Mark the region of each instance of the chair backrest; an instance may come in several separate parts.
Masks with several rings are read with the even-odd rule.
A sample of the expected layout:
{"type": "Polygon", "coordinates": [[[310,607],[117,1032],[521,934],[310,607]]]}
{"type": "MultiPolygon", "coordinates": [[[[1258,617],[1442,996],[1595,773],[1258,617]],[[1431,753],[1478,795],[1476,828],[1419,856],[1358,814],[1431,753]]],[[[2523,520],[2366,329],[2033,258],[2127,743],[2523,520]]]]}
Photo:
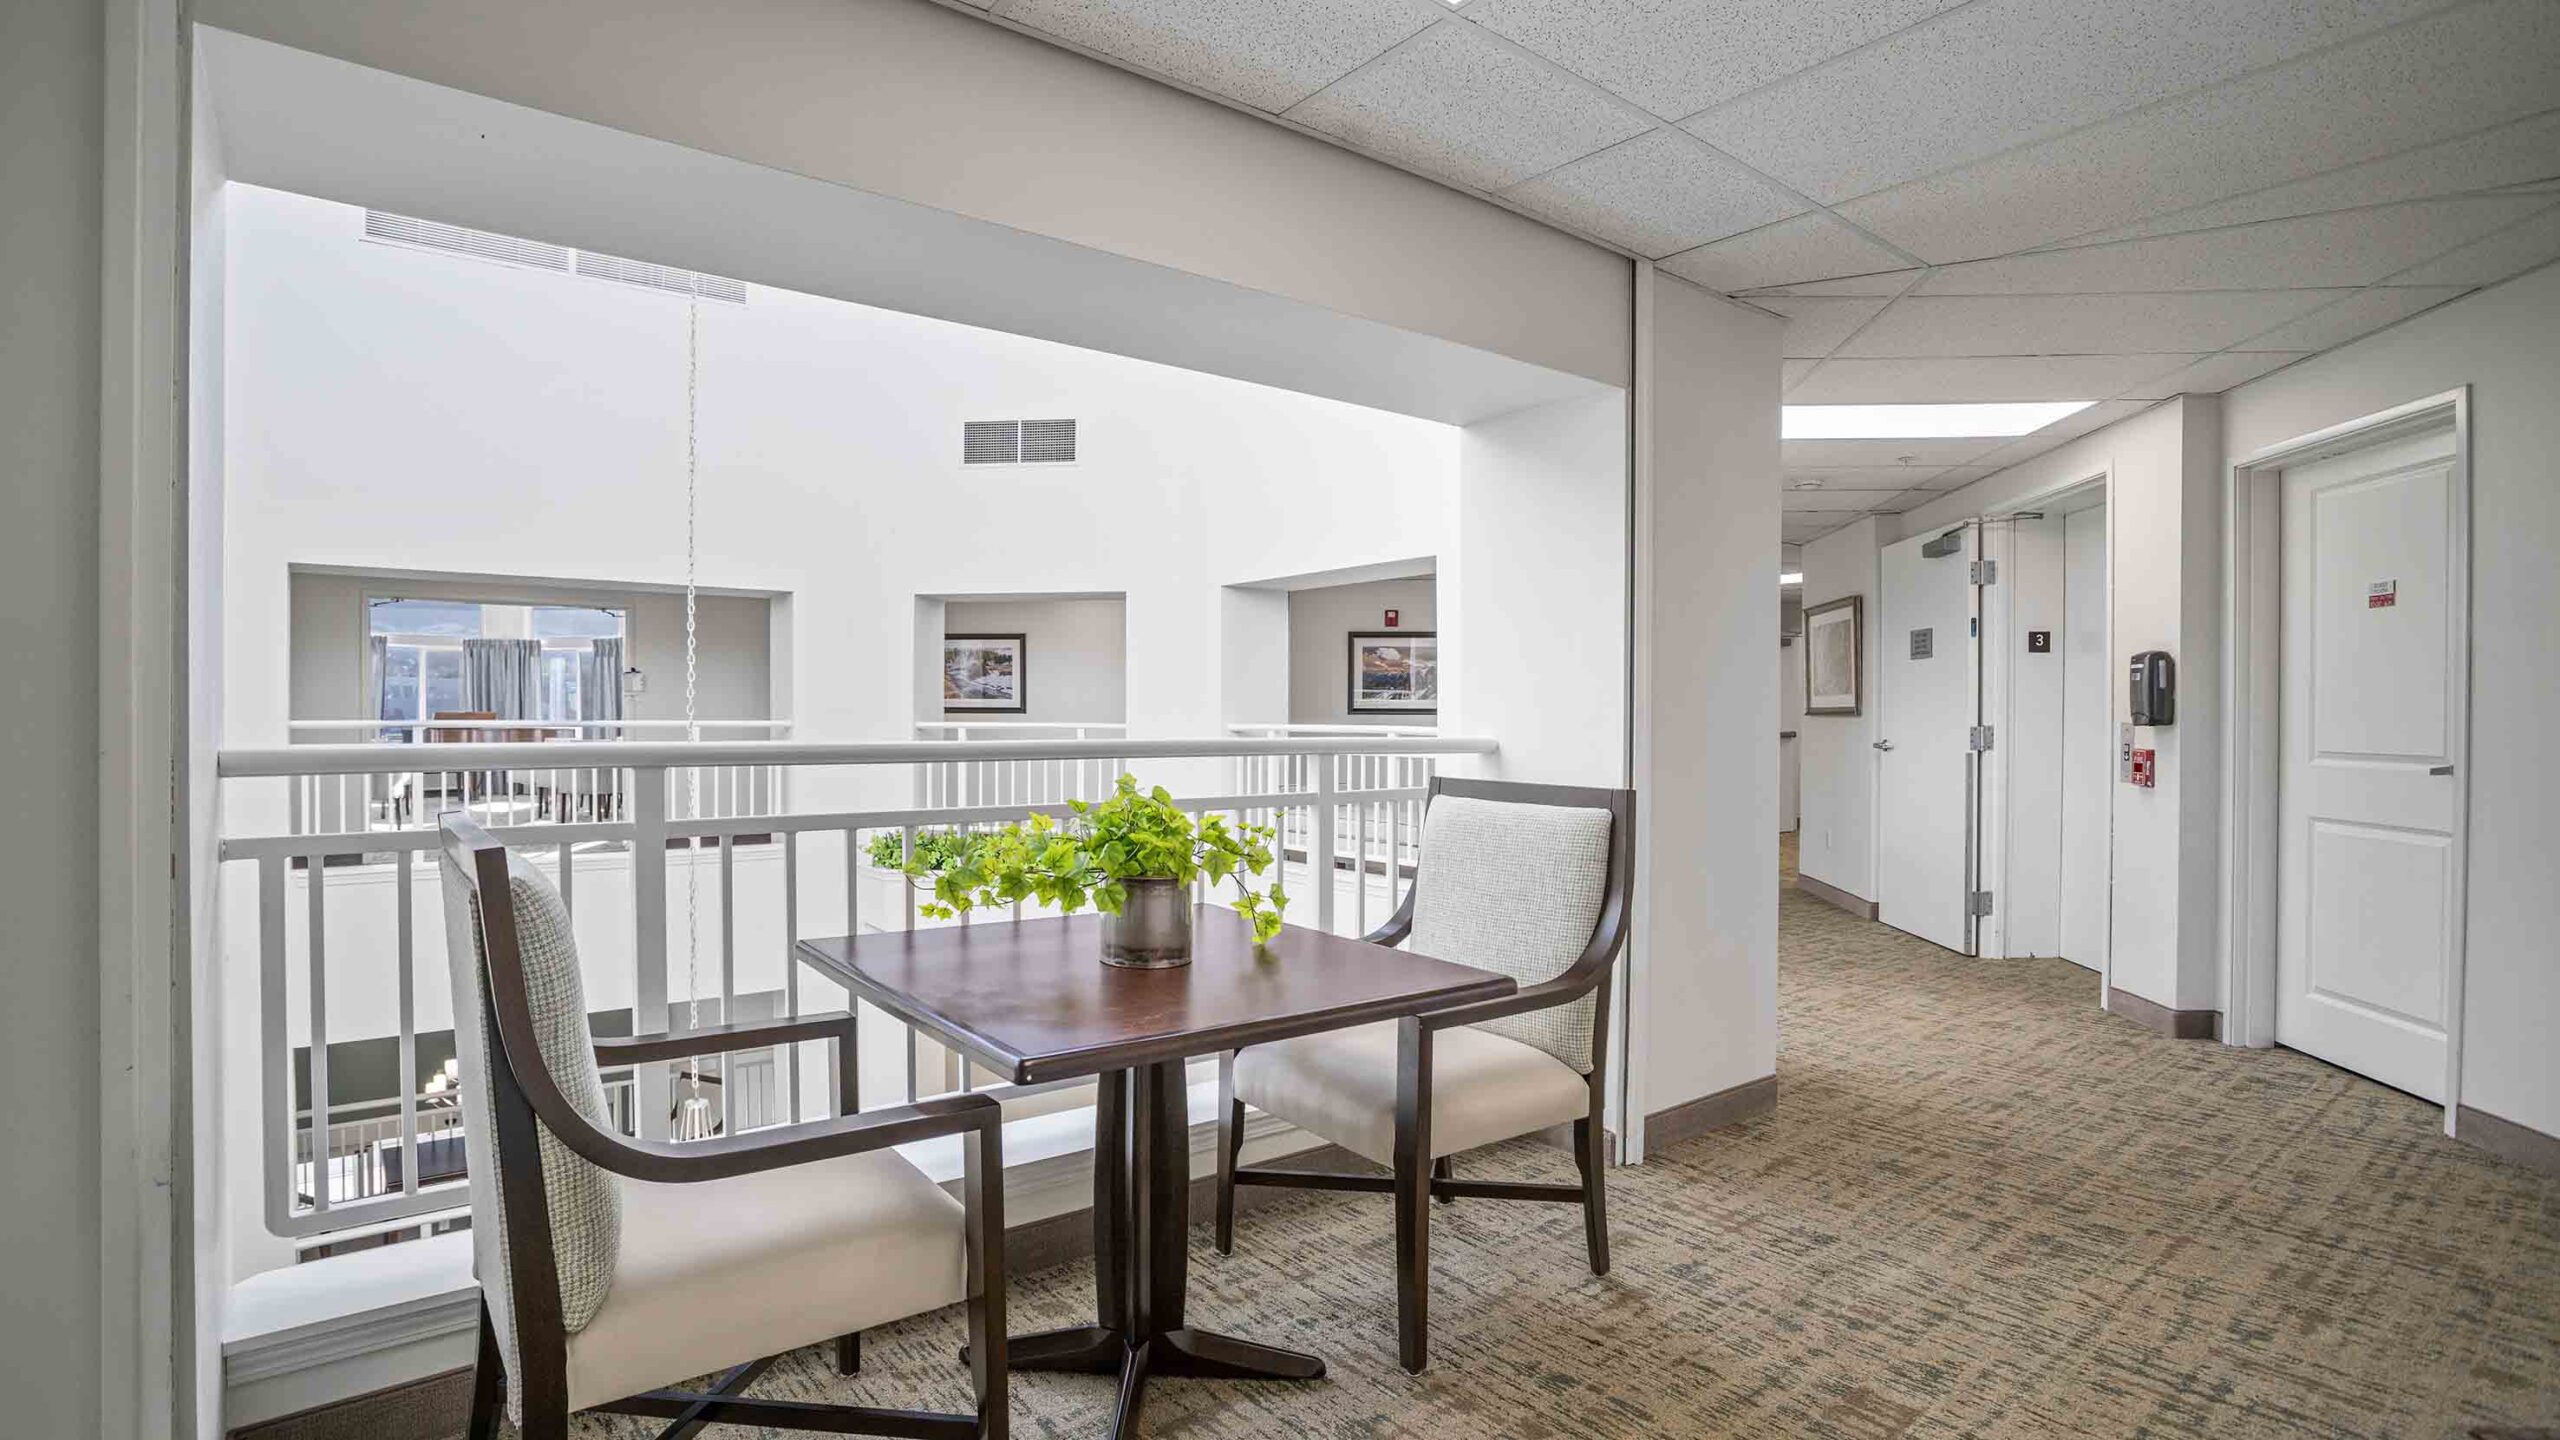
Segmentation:
{"type": "Polygon", "coordinates": [[[575,1333],[591,1320],[609,1292],[620,1243],[620,1196],[613,1177],[563,1144],[531,1111],[524,1097],[529,1083],[548,1083],[600,1129],[613,1128],[591,1037],[570,916],[550,882],[464,815],[441,816],[446,937],[464,1105],[476,1270],[512,1376],[522,1377],[519,1319],[544,1332],[575,1333]],[[528,1019],[539,1054],[520,1055],[504,1043],[495,1007],[506,1007],[528,1019]]]}
{"type": "MultiPolygon", "coordinates": [[[[1632,791],[1435,778],[1427,804],[1413,898],[1411,944],[1420,953],[1509,975],[1524,987],[1555,979],[1586,959],[1597,969],[1612,963],[1622,941],[1632,888],[1632,791]]],[[[1480,1028],[1531,1044],[1587,1075],[1604,1055],[1600,987],[1570,1003],[1482,1022],[1480,1028]]]]}
{"type": "MultiPolygon", "coordinates": [[[[423,743],[477,743],[493,739],[485,730],[474,728],[430,729],[423,732],[423,743]]],[[[429,718],[436,721],[487,721],[499,718],[495,711],[440,711],[433,712],[429,718]]]]}

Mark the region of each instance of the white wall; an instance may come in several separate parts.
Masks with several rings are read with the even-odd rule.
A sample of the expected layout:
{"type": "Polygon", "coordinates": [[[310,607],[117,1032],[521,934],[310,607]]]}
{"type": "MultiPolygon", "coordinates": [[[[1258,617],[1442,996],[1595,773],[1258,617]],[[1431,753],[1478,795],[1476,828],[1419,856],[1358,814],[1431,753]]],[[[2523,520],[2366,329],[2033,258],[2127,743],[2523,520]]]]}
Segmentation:
{"type": "Polygon", "coordinates": [[[103,7],[76,0],[32,0],[0,9],[0,95],[8,96],[0,146],[10,199],[0,210],[0,373],[0,471],[7,487],[7,523],[0,526],[0,645],[13,667],[12,699],[0,724],[0,805],[12,822],[0,836],[0,912],[8,915],[9,1002],[0,1013],[0,1152],[19,1157],[0,1222],[0,1379],[14,1407],[13,1424],[31,1434],[94,1434],[100,1413],[99,901],[98,630],[101,176],[105,167],[103,7]]]}
{"type": "Polygon", "coordinates": [[[1881,520],[1867,516],[1804,546],[1804,603],[1807,610],[1852,595],[1861,601],[1861,713],[1855,716],[1805,715],[1798,727],[1800,784],[1799,873],[1860,899],[1874,900],[1875,763],[1881,665],[1879,648],[1881,520]]]}
{"type": "MultiPolygon", "coordinates": [[[[1630,369],[1629,268],[1623,259],[1516,214],[1199,98],[920,0],[749,0],[708,10],[683,0],[562,0],[532,8],[506,0],[372,0],[315,6],[224,0],[197,8],[199,21],[385,70],[836,184],[992,221],[1624,386],[1630,369]]],[[[623,252],[678,265],[701,261],[643,246],[623,252]]]]}
{"type": "Polygon", "coordinates": [[[1627,523],[1625,500],[1626,400],[1612,393],[1531,408],[1461,429],[1454,545],[1407,551],[1440,554],[1442,701],[1439,723],[1447,733],[1496,735],[1503,748],[1484,768],[1508,779],[1610,787],[1626,783],[1626,661],[1627,523]]]}
{"type": "MultiPolygon", "coordinates": [[[[639,666],[647,680],[641,695],[627,697],[625,715],[636,720],[683,718],[684,602],[680,594],[552,585],[525,580],[456,580],[298,572],[290,577],[291,630],[289,683],[293,719],[347,719],[365,716],[367,597],[474,600],[483,602],[614,606],[625,610],[625,664],[639,666]]],[[[705,594],[697,598],[696,714],[703,719],[772,718],[769,603],[763,598],[705,594]]],[[[303,732],[296,738],[346,744],[349,734],[303,732]]],[[[726,732],[717,738],[761,738],[741,732],[726,732]]]]}
{"type": "Polygon", "coordinates": [[[2468,921],[2461,1104],[2560,1136],[2560,1046],[2552,1038],[2560,1012],[2560,967],[2553,964],[2554,936],[2560,934],[2560,888],[2550,883],[2554,855],[2560,855],[2560,770],[2549,758],[2551,718],[2560,712],[2560,650],[2553,641],[2560,608],[2560,406],[2560,268],[2547,267],[2234,390],[2224,397],[2223,458],[2232,461],[2285,440],[2465,385],[2471,387],[2472,623],[2468,921]]]}
{"type": "Polygon", "coordinates": [[[1996,878],[1995,920],[2006,956],[2052,956],[2060,951],[2062,795],[2066,650],[2060,641],[2065,629],[2067,594],[2064,536],[2066,517],[2057,516],[1991,527],[1996,547],[2005,549],[1992,603],[1986,605],[1986,647],[1997,646],[1995,666],[2005,690],[2005,716],[1995,715],[1997,751],[2007,752],[2000,770],[2006,814],[2003,873],[1996,878]],[[2029,634],[2043,630],[2055,643],[2042,654],[2029,651],[2029,634]]]}
{"type": "MultiPolygon", "coordinates": [[[[1777,792],[1770,638],[1777,627],[1779,590],[1771,563],[1779,544],[1779,324],[1773,318],[1648,271],[1640,275],[1647,362],[1639,412],[1637,632],[1640,657],[1635,776],[1641,807],[1634,1093],[1649,1115],[1772,1076],[1776,1060],[1777,792]]],[[[1562,604],[1567,597],[1550,586],[1545,603],[1562,604]]],[[[1552,682],[1537,703],[1553,704],[1552,682]]]]}
{"type": "Polygon", "coordinates": [[[2055,644],[2064,652],[2063,749],[2059,836],[2061,900],[2059,914],[2060,954],[2085,968],[2104,968],[2111,892],[2111,813],[2119,765],[2112,699],[2120,671],[2108,648],[2107,511],[2101,506],[2076,511],[2065,517],[2066,619],[2055,644]]]}
{"type": "MultiPolygon", "coordinates": [[[[972,717],[1025,722],[1122,722],[1127,715],[1127,605],[1117,596],[1067,599],[945,601],[944,634],[1022,634],[1026,636],[1026,713],[993,715],[964,711],[947,712],[942,718],[960,720],[972,717]]],[[[939,709],[939,668],[928,703],[939,709]]]]}
{"type": "MultiPolygon", "coordinates": [[[[703,584],[792,596],[789,673],[797,736],[806,739],[897,739],[917,717],[909,677],[941,626],[919,633],[918,595],[1126,593],[1129,721],[1138,734],[1208,734],[1223,720],[1218,687],[1223,583],[1436,553],[1445,548],[1458,436],[1447,426],[1049,344],[756,287],[747,305],[702,305],[700,539],[703,584]],[[1082,454],[1074,467],[962,468],[957,438],[964,418],[1023,414],[1076,415],[1082,454]],[[1245,451],[1227,441],[1246,430],[1265,438],[1245,451]]],[[[631,585],[680,584],[683,571],[685,303],[676,296],[360,240],[359,210],[235,184],[231,197],[226,738],[233,745],[281,744],[288,705],[288,566],[461,571],[631,585]]],[[[674,676],[651,675],[648,703],[661,703],[674,676]]]]}
{"type": "Polygon", "coordinates": [[[1436,578],[1423,577],[1310,588],[1288,592],[1289,662],[1289,701],[1287,719],[1296,724],[1436,724],[1437,715],[1354,713],[1348,708],[1348,635],[1382,631],[1385,609],[1398,609],[1401,630],[1430,632],[1437,628],[1436,578]]]}
{"type": "MultiPolygon", "coordinates": [[[[2220,435],[2217,396],[2189,396],[2168,401],[1954,492],[1902,517],[1908,535],[2000,508],[2101,475],[2112,476],[2114,667],[2141,650],[2162,649],[2176,657],[2180,693],[2177,725],[2140,731],[2137,742],[2159,752],[2157,788],[2117,787],[2115,814],[2112,986],[2170,1008],[2208,1011],[2219,1008],[2218,805],[2221,485],[2211,456],[2220,435]]],[[[2112,713],[2119,722],[2126,716],[2122,686],[2117,686],[2112,713]]]]}

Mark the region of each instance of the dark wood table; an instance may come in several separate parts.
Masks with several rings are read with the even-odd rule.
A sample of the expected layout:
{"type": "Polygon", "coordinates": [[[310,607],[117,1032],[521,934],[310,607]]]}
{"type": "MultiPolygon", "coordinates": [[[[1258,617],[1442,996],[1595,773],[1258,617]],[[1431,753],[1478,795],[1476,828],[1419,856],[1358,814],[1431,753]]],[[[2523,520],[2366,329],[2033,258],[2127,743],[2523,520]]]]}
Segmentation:
{"type": "Polygon", "coordinates": [[[982,921],[966,926],[801,941],[798,957],[868,1001],[1022,1084],[1093,1074],[1098,1077],[1095,1177],[1096,1323],[1010,1339],[1012,1369],[1117,1374],[1121,1383],[1114,1435],[1136,1436],[1145,1384],[1152,1376],[1313,1379],[1325,1373],[1322,1359],[1188,1326],[1184,1319],[1190,1186],[1187,1058],[1506,996],[1517,988],[1509,977],[1291,926],[1258,951],[1243,918],[1220,906],[1196,909],[1193,964],[1159,971],[1102,965],[1096,917],[982,921]]]}

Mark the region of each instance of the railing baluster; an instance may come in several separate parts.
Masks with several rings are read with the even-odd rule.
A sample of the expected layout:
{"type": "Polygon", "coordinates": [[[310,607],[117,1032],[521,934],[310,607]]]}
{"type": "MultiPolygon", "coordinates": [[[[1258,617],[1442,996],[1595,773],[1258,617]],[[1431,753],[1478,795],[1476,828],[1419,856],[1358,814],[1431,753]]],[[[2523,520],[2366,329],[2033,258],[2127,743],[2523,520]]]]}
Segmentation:
{"type": "Polygon", "coordinates": [[[412,876],[412,852],[404,850],[395,853],[397,990],[398,996],[399,1143],[403,1162],[402,1192],[413,1197],[419,1189],[420,1171],[417,1132],[419,1083],[417,1074],[412,876]]]}
{"type": "MultiPolygon", "coordinates": [[[[797,874],[797,831],[784,831],[781,836],[784,878],[784,1018],[798,1018],[800,1011],[796,946],[800,937],[797,874]]],[[[787,1116],[793,1122],[800,1120],[799,1095],[800,1048],[795,1046],[788,1048],[788,1071],[786,1085],[787,1116]]]]}
{"type": "MultiPolygon", "coordinates": [[[[721,911],[720,960],[721,1003],[718,1023],[728,1025],[737,1023],[735,1004],[734,837],[726,834],[718,837],[719,871],[719,894],[721,911]]],[[[734,1079],[738,1068],[732,1055],[722,1057],[722,1109],[724,1133],[734,1135],[738,1130],[734,1079]]],[[[689,858],[698,864],[698,845],[689,858]]]]}
{"type": "MultiPolygon", "coordinates": [[[[664,1033],[668,1023],[666,875],[668,792],[673,771],[665,767],[642,769],[631,770],[632,831],[631,866],[635,920],[635,1033],[664,1033]]],[[[635,1066],[633,1076],[635,1117],[640,1139],[666,1139],[672,1086],[665,1064],[635,1066]]]]}
{"type": "Polygon", "coordinates": [[[315,1213],[324,1213],[331,1208],[328,1126],[329,1078],[326,1005],[327,993],[324,900],[325,856],[314,855],[306,866],[308,993],[310,1015],[308,1057],[306,1069],[314,1160],[312,1194],[315,1213]]]}

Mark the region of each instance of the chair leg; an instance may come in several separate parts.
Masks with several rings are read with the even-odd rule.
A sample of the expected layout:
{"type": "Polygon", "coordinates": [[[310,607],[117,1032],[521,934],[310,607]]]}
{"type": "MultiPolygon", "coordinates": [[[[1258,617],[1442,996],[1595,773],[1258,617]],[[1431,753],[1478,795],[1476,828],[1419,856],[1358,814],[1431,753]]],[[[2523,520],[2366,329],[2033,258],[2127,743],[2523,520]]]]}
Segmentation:
{"type": "MultiPolygon", "coordinates": [[[[1432,1174],[1434,1181],[1455,1179],[1454,1156],[1441,1156],[1433,1162],[1432,1174]]],[[[1439,1203],[1446,1205],[1454,1205],[1457,1197],[1449,1195],[1438,1196],[1439,1203]]]]}
{"type": "Polygon", "coordinates": [[[1574,1132],[1575,1153],[1581,1172],[1586,1228],[1586,1240],[1591,1271],[1596,1275],[1606,1275],[1610,1268],[1610,1262],[1605,1200],[1604,1165],[1600,1147],[1603,1132],[1597,1117],[1587,1116],[1575,1121],[1574,1132]]]}
{"type": "Polygon", "coordinates": [[[1220,1056],[1217,1152],[1218,1158],[1215,1227],[1215,1245],[1220,1254],[1233,1253],[1236,1171],[1238,1167],[1244,1124],[1244,1103],[1235,1096],[1234,1075],[1235,1052],[1225,1052],[1220,1056]]]}
{"type": "Polygon", "coordinates": [[[478,1345],[467,1434],[468,1440],[493,1440],[498,1432],[504,1387],[503,1364],[492,1318],[484,1298],[480,1308],[478,1345]]]}
{"type": "Polygon", "coordinates": [[[1433,1033],[1415,1016],[1399,1021],[1398,1081],[1394,1156],[1399,1364],[1410,1373],[1420,1373],[1427,1365],[1428,1252],[1431,1203],[1431,1065],[1433,1033]]]}
{"type": "Polygon", "coordinates": [[[835,1363],[839,1374],[845,1376],[857,1375],[860,1371],[861,1361],[861,1334],[857,1331],[840,1335],[835,1342],[835,1363]]]}

